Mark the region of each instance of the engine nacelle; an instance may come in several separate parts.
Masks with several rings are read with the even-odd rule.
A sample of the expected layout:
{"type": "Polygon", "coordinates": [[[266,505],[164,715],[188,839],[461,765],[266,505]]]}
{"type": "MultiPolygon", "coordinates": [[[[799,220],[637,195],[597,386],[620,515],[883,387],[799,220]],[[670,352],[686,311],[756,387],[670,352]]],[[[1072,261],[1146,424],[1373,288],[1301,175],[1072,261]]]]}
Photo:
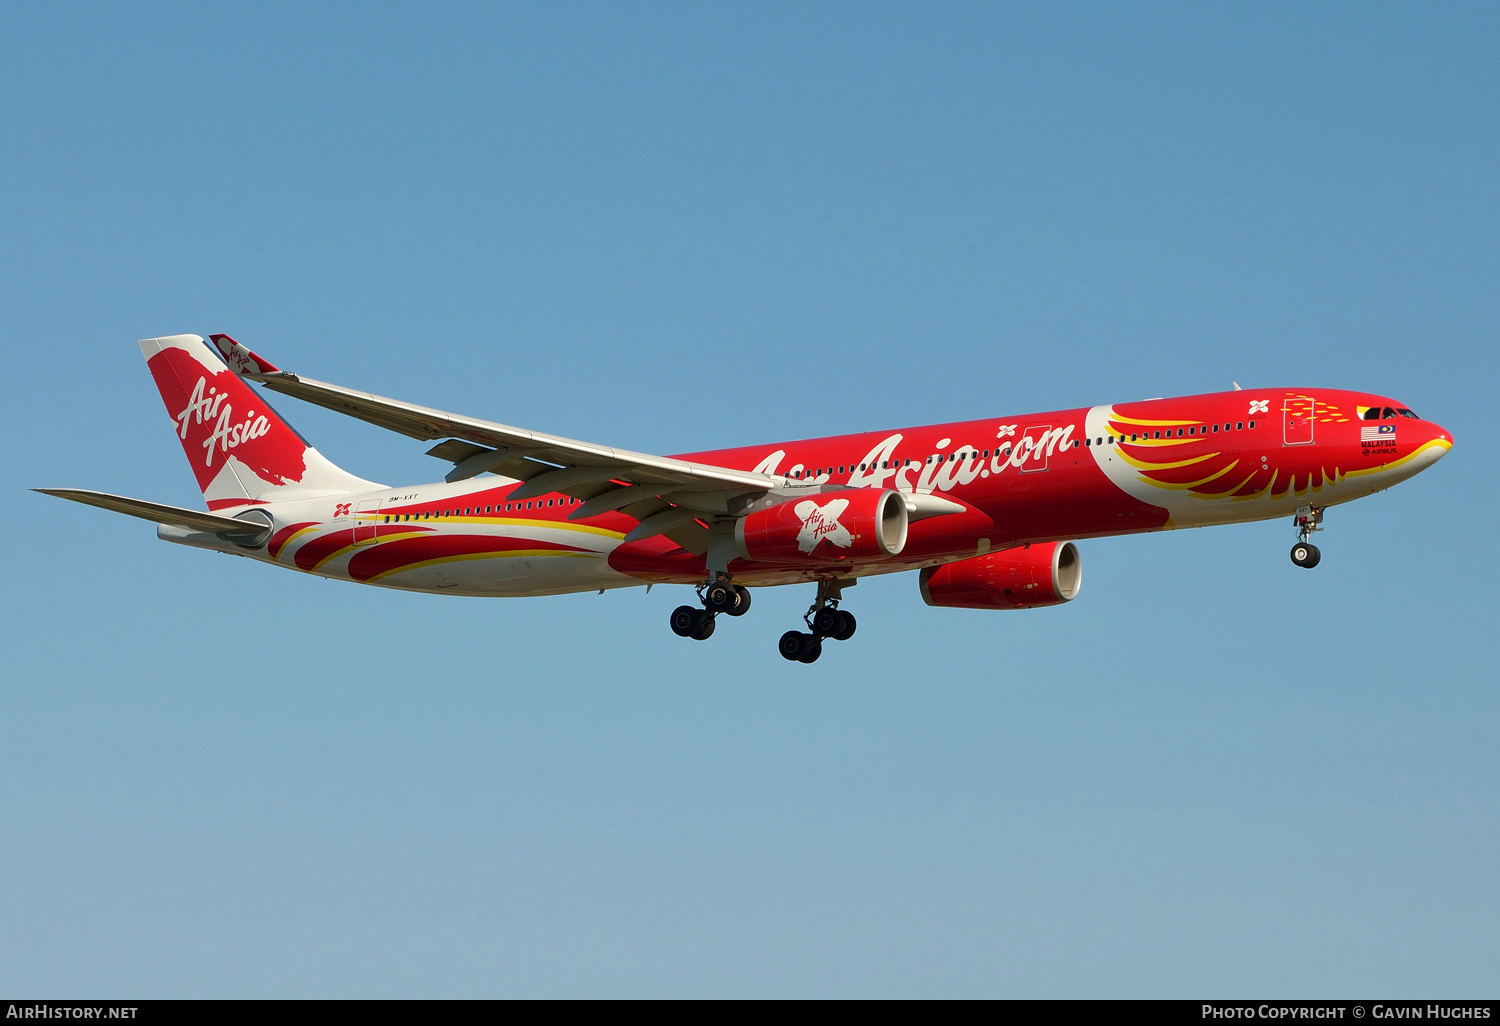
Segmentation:
{"type": "Polygon", "coordinates": [[[969,558],[920,571],[920,585],[923,598],[929,606],[988,609],[1014,609],[1061,604],[1075,598],[1081,586],[1081,558],[1074,543],[1039,543],[969,558]]]}
{"type": "Polygon", "coordinates": [[[743,557],[753,561],[825,564],[855,559],[893,556],[902,552],[908,533],[908,513],[904,499],[895,490],[849,489],[793,499],[742,518],[736,523],[736,541],[743,557]]]}

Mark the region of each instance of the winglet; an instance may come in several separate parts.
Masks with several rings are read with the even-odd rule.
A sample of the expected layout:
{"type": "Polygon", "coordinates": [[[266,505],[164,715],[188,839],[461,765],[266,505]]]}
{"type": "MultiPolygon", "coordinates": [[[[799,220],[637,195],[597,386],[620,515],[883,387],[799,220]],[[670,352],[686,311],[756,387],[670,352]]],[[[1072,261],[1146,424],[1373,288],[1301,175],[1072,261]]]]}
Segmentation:
{"type": "Polygon", "coordinates": [[[211,334],[210,338],[227,364],[238,373],[244,376],[254,378],[281,373],[277,367],[225,334],[211,334]]]}

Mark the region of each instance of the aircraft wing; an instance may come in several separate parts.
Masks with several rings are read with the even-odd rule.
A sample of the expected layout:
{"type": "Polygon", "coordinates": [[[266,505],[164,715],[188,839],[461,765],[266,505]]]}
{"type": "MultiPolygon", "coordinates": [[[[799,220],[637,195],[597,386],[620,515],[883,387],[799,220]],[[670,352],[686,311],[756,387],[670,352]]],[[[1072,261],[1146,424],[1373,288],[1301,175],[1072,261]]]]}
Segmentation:
{"type": "Polygon", "coordinates": [[[618,509],[642,522],[630,538],[664,534],[693,552],[707,550],[707,528],[693,522],[716,513],[728,514],[788,480],[766,475],[624,450],[454,414],[311,379],[278,368],[228,336],[217,334],[209,336],[229,365],[242,375],[273,390],[420,440],[447,439],[428,452],[455,464],[446,479],[451,482],[490,472],[526,482],[515,494],[517,499],[557,492],[585,500],[569,517],[581,519],[618,509]]]}

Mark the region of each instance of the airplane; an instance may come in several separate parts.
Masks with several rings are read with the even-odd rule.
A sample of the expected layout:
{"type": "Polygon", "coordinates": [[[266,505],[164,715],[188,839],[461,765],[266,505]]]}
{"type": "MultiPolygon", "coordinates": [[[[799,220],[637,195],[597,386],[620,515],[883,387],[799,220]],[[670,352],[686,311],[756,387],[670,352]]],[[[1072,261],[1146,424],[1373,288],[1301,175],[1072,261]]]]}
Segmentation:
{"type": "Polygon", "coordinates": [[[1077,540],[1291,517],[1298,536],[1290,557],[1298,567],[1316,567],[1322,554],[1310,541],[1330,507],[1387,489],[1434,464],[1452,448],[1452,435],[1392,398],[1354,391],[1313,388],[1248,389],[812,439],[662,457],[530,431],[386,398],[285,372],[225,334],[185,334],[142,340],[139,344],[205,499],[207,512],[87,490],[50,488],[34,490],[152,521],[162,540],[255,559],[327,578],[419,592],[469,596],[539,596],[671,583],[695,587],[699,604],[674,608],[669,625],[677,636],[705,641],[720,617],[746,614],[754,588],[811,583],[817,590],[801,629],[782,634],[777,649],[788,660],[812,664],[826,640],[847,641],[857,628],[843,594],[864,576],[916,570],[921,597],[930,606],[1001,610],[1062,605],[1078,596],[1083,573],[1077,540]],[[263,390],[298,398],[422,441],[442,440],[427,453],[452,465],[442,482],[393,488],[355,476],[329,462],[270,407],[263,390]]]}

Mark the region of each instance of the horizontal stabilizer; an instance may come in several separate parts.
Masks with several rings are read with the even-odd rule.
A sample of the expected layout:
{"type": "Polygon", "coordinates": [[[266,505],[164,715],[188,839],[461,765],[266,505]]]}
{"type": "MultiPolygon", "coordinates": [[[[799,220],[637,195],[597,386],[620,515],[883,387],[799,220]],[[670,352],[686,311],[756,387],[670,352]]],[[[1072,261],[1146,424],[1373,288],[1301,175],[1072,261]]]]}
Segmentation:
{"type": "Polygon", "coordinates": [[[40,488],[33,491],[94,506],[161,524],[173,525],[196,531],[208,532],[228,536],[252,537],[266,532],[268,528],[264,522],[242,520],[227,516],[89,490],[40,488]]]}

